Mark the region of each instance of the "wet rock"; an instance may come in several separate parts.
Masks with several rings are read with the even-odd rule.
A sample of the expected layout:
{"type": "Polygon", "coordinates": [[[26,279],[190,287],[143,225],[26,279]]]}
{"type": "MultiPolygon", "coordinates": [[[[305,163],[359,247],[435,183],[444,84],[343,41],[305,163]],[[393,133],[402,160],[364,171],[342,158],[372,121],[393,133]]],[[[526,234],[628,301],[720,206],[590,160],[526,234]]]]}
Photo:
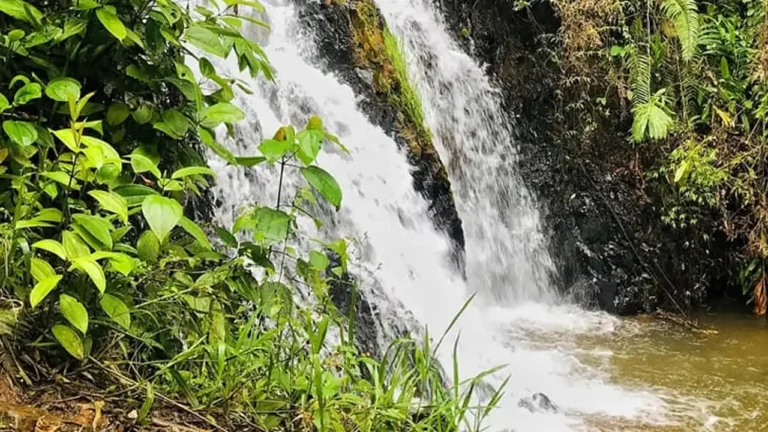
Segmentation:
{"type": "Polygon", "coordinates": [[[550,413],[557,413],[558,411],[556,406],[549,398],[549,397],[542,393],[535,393],[530,397],[526,397],[519,400],[518,406],[526,409],[533,413],[539,413],[543,412],[550,413]]]}

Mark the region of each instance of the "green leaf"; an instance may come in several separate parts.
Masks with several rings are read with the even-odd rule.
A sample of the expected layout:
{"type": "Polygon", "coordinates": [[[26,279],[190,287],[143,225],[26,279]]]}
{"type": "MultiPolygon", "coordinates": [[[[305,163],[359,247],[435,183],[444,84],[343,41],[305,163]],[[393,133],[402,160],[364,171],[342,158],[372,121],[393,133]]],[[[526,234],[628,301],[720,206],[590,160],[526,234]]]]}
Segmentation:
{"type": "Polygon", "coordinates": [[[189,28],[186,34],[186,38],[191,44],[200,49],[222,58],[226,57],[228,53],[228,49],[223,44],[219,36],[214,33],[210,30],[197,24],[193,24],[189,28]]]}
{"type": "Polygon", "coordinates": [[[21,0],[0,0],[0,12],[4,13],[18,20],[33,23],[40,20],[43,15],[40,11],[30,4],[21,0]]]}
{"type": "Polygon", "coordinates": [[[126,201],[129,207],[137,206],[142,204],[147,196],[158,195],[157,191],[144,185],[136,184],[130,184],[126,185],[122,185],[115,188],[114,191],[126,199],[126,201]]]}
{"type": "Polygon", "coordinates": [[[55,289],[60,280],[64,277],[60,275],[55,275],[47,278],[37,283],[30,293],[30,302],[33,308],[37,306],[41,301],[45,299],[50,292],[55,289]]]}
{"type": "Polygon", "coordinates": [[[76,180],[72,179],[69,174],[59,171],[54,172],[44,172],[40,174],[45,177],[55,181],[65,186],[70,186],[70,183],[73,189],[78,189],[78,184],[76,180]]]}
{"type": "Polygon", "coordinates": [[[113,244],[110,232],[112,231],[113,227],[111,223],[105,219],[101,217],[82,214],[74,214],[73,218],[75,222],[86,230],[91,236],[108,249],[111,249],[113,244]]]}
{"type": "Polygon", "coordinates": [[[206,145],[210,148],[219,156],[226,160],[232,164],[236,164],[236,160],[234,155],[225,147],[216,141],[212,134],[208,130],[198,126],[198,133],[201,138],[206,145]]]}
{"type": "Polygon", "coordinates": [[[7,110],[7,109],[11,107],[11,106],[8,100],[4,95],[0,94],[0,114],[7,110]]]}
{"type": "Polygon", "coordinates": [[[696,52],[700,25],[699,26],[698,5],[696,0],[661,0],[661,11],[668,19],[674,23],[675,29],[681,45],[684,60],[691,60],[696,52]]]}
{"type": "Polygon", "coordinates": [[[153,112],[151,107],[147,105],[142,105],[135,109],[131,114],[135,121],[139,124],[144,124],[148,122],[152,119],[153,112]]]}
{"type": "Polygon", "coordinates": [[[77,101],[80,97],[81,86],[79,82],[71,78],[63,77],[53,79],[49,82],[45,90],[45,94],[52,99],[59,102],[67,102],[71,99],[77,101]]]}
{"type": "Polygon", "coordinates": [[[254,228],[254,235],[257,241],[267,244],[272,244],[282,242],[287,236],[291,217],[284,212],[264,207],[257,209],[253,214],[254,228]]]}
{"type": "Polygon", "coordinates": [[[202,125],[207,128],[212,128],[217,126],[222,123],[235,123],[245,118],[244,112],[234,105],[227,102],[221,102],[207,108],[203,112],[203,116],[202,125]]]}
{"type": "Polygon", "coordinates": [[[65,294],[61,294],[59,300],[59,307],[63,315],[73,326],[84,334],[87,332],[89,320],[88,314],[85,307],[75,298],[65,294]]]}
{"type": "Polygon", "coordinates": [[[97,261],[104,258],[108,259],[112,267],[112,269],[126,276],[127,276],[132,272],[135,267],[134,259],[123,253],[102,251],[98,251],[90,255],[90,257],[97,261]]]}
{"type": "Polygon", "coordinates": [[[125,330],[130,330],[131,321],[130,310],[124,302],[118,298],[109,294],[104,294],[100,300],[100,304],[107,315],[125,330]]]}
{"type": "Polygon", "coordinates": [[[151,172],[158,179],[163,178],[156,164],[150,159],[146,156],[135,151],[130,155],[131,164],[133,169],[137,173],[151,172]]]}
{"type": "Polygon", "coordinates": [[[312,166],[299,169],[302,175],[317,192],[338,210],[340,209],[342,198],[342,192],[336,180],[328,173],[322,169],[316,166],[312,166]]]}
{"type": "Polygon", "coordinates": [[[106,117],[107,123],[111,126],[116,126],[121,124],[127,119],[130,114],[130,110],[127,105],[122,103],[118,103],[109,106],[106,117]]]}
{"type": "Polygon", "coordinates": [[[38,138],[38,133],[33,124],[27,122],[21,121],[5,120],[2,126],[6,134],[17,144],[23,146],[27,146],[33,144],[38,138]]]}
{"type": "Polygon", "coordinates": [[[182,113],[174,109],[165,111],[162,115],[164,121],[153,124],[154,128],[159,130],[176,139],[181,139],[187,131],[190,125],[188,120],[182,113]]]}
{"type": "Polygon", "coordinates": [[[316,251],[311,251],[309,255],[312,268],[318,271],[323,271],[330,265],[330,261],[326,255],[326,254],[316,251]]]}
{"type": "Polygon", "coordinates": [[[51,131],[54,135],[72,151],[76,153],[79,152],[79,143],[72,130],[70,129],[62,129],[55,131],[51,131]]]}
{"type": "Polygon", "coordinates": [[[116,38],[121,41],[125,38],[127,33],[124,25],[115,12],[114,8],[110,8],[104,7],[96,11],[96,14],[99,20],[106,29],[116,38]]]}
{"type": "Polygon", "coordinates": [[[186,167],[178,170],[172,174],[172,179],[177,179],[192,175],[203,175],[216,176],[215,171],[208,167],[192,166],[194,167],[186,167]]]}
{"type": "Polygon", "coordinates": [[[152,231],[148,230],[143,233],[139,238],[137,244],[138,257],[143,261],[152,264],[157,261],[160,251],[160,243],[156,235],[152,231]]]}
{"type": "Polygon", "coordinates": [[[142,205],[142,212],[150,227],[162,244],[175,226],[179,223],[183,216],[183,210],[180,204],[175,200],[156,195],[147,197],[142,205]]]}
{"type": "Polygon", "coordinates": [[[93,190],[87,193],[97,200],[102,209],[116,214],[123,223],[127,225],[128,219],[128,208],[127,201],[121,196],[114,192],[98,190],[93,190]]]}
{"type": "Polygon", "coordinates": [[[86,243],[76,233],[69,231],[62,232],[62,243],[68,260],[72,261],[73,260],[90,254],[90,250],[86,243]]]}
{"type": "Polygon", "coordinates": [[[49,263],[39,258],[33,257],[31,260],[31,273],[34,279],[39,282],[49,278],[56,275],[55,271],[49,263]]]}
{"type": "Polygon", "coordinates": [[[74,269],[79,269],[85,272],[91,279],[102,294],[103,294],[106,288],[106,278],[103,270],[100,264],[90,256],[86,256],[72,260],[72,264],[69,269],[70,271],[74,269]]]}
{"type": "Polygon", "coordinates": [[[264,162],[266,159],[265,157],[257,156],[250,156],[246,157],[235,157],[236,162],[234,165],[242,166],[247,167],[252,167],[264,162]]]}
{"type": "Polygon", "coordinates": [[[54,254],[63,260],[66,260],[67,258],[65,249],[61,243],[55,240],[49,239],[45,239],[32,244],[32,248],[41,249],[47,251],[54,254]]]}
{"type": "Polygon", "coordinates": [[[272,139],[269,139],[262,141],[258,148],[268,162],[274,162],[278,160],[283,157],[286,153],[292,146],[292,142],[288,141],[280,141],[272,139]]]}
{"type": "Polygon", "coordinates": [[[73,330],[69,326],[59,324],[53,326],[52,329],[53,334],[56,339],[69,354],[79,360],[83,360],[85,355],[84,347],[80,336],[73,330]]]}
{"type": "Polygon", "coordinates": [[[42,97],[42,88],[40,84],[36,83],[27,83],[15,93],[14,100],[14,105],[17,106],[23,105],[32,100],[42,97]]]}
{"type": "Polygon", "coordinates": [[[299,149],[296,156],[306,165],[310,165],[316,158],[321,148],[325,134],[321,131],[309,129],[301,132],[296,136],[299,144],[299,149]]]}
{"type": "Polygon", "coordinates": [[[205,232],[196,224],[191,220],[185,217],[182,217],[179,223],[180,226],[196,240],[199,244],[207,249],[212,249],[212,247],[205,232]]]}

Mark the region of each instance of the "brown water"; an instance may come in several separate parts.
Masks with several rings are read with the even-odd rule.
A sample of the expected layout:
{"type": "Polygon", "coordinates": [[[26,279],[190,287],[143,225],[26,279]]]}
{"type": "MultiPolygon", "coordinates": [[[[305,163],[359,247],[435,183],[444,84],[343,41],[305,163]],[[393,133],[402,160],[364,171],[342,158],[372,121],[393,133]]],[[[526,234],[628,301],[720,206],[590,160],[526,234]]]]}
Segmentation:
{"type": "Polygon", "coordinates": [[[585,334],[578,337],[579,353],[575,354],[582,362],[590,364],[606,372],[612,382],[626,388],[647,389],[661,395],[669,408],[665,424],[643,419],[623,420],[595,417],[585,419],[589,431],[660,431],[669,432],[710,431],[747,432],[768,431],[768,325],[765,319],[736,314],[705,314],[696,316],[705,332],[692,331],[671,323],[648,317],[622,319],[615,332],[593,335],[585,334]],[[612,352],[609,356],[594,355],[600,352],[612,352]]]}

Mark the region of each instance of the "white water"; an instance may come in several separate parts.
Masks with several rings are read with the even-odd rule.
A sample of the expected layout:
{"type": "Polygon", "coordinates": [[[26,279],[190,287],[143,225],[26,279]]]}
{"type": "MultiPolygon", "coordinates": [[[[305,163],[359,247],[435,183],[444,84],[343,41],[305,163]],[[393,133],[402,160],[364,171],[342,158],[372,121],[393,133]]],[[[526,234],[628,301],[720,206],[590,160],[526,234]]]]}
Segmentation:
{"type": "MultiPolygon", "coordinates": [[[[381,323],[381,344],[395,336],[401,328],[428,328],[434,334],[442,333],[471,292],[479,292],[484,301],[477,301],[464,313],[450,339],[461,333],[459,356],[462,377],[469,377],[494,366],[507,363],[507,368],[486,380],[496,386],[508,375],[512,376],[506,395],[488,423],[492,431],[566,431],[583,429],[582,416],[594,414],[635,418],[663,418],[663,400],[647,392],[626,390],[609,384],[601,371],[584,366],[573,356],[577,347],[571,343],[540,345],[532,335],[563,334],[573,337],[586,332],[611,332],[617,322],[606,315],[585,312],[573,306],[556,306],[548,278],[552,269],[533,202],[515,174],[515,150],[508,125],[480,68],[458,50],[432,12],[417,0],[382,0],[378,2],[394,31],[406,41],[413,75],[422,96],[429,124],[435,130],[440,153],[448,163],[467,236],[467,283],[450,266],[448,241],[435,231],[427,217],[427,203],[413,190],[409,166],[394,142],[366,119],[357,107],[362,101],[335,77],[316,68],[316,50],[296,17],[294,8],[280,3],[267,6],[273,33],[262,43],[278,74],[274,85],[239,74],[235,61],[216,63],[217,70],[250,82],[256,93],[251,96],[241,93],[237,102],[246,112],[249,124],[238,128],[238,140],[227,142],[236,154],[254,154],[262,136],[271,135],[282,123],[302,126],[310,115],[318,114],[351,151],[348,156],[336,151],[322,152],[318,163],[334,175],[345,193],[340,213],[328,218],[327,228],[313,235],[334,238],[345,236],[359,239],[360,268],[355,270],[369,282],[362,287],[381,323]],[[534,392],[545,392],[561,410],[558,414],[534,414],[517,407],[517,400],[534,392]],[[440,66],[427,68],[426,54],[440,66]]],[[[247,171],[213,162],[220,179],[215,192],[221,203],[217,216],[225,224],[231,223],[240,207],[257,202],[274,204],[278,175],[274,169],[263,168],[247,171]]],[[[438,355],[450,371],[450,350],[453,344],[446,342],[438,355]]]]}

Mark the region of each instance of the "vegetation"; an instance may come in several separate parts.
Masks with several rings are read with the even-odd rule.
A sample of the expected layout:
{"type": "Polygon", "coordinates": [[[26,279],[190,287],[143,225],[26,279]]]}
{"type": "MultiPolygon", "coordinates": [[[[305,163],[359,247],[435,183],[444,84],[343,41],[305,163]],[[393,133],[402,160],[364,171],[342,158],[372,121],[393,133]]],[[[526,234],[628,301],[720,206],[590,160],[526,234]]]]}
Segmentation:
{"type": "Polygon", "coordinates": [[[0,136],[0,237],[4,253],[0,284],[2,300],[2,355],[5,371],[29,384],[53,374],[125,387],[127,403],[139,404],[137,423],[149,423],[155,400],[172,404],[219,429],[254,430],[454,431],[461,425],[476,431],[501,396],[498,388],[485,406],[473,406],[474,390],[482,375],[462,382],[455,361],[451,384],[447,384],[426,334],[423,340],[397,339],[378,360],[358,352],[353,342],[354,326],[329,300],[329,286],[342,283],[349,290],[347,242],[342,239],[304,251],[297,221],[319,206],[341,207],[343,194],[333,177],[316,164],[317,154],[330,142],[345,148],[313,116],[301,132],[287,125],[258,146],[258,155],[234,155],[217,140],[245,116],[232,102],[236,92],[251,92],[246,82],[219,74],[211,58],[235,58],[241,70],[272,79],[272,70],[260,47],[242,35],[244,26],[266,26],[244,10],[262,11],[259,2],[232,0],[189,9],[171,1],[81,0],[52,3],[0,0],[0,110],[3,132],[0,136]],[[247,169],[260,164],[278,164],[281,172],[277,202],[244,209],[231,228],[196,223],[193,204],[202,202],[213,175],[202,154],[206,148],[227,162],[247,169]],[[291,170],[306,180],[305,186],[286,198],[282,180],[291,170]],[[313,297],[311,304],[299,306],[293,300],[297,290],[313,297]]]}
{"type": "Polygon", "coordinates": [[[662,201],[664,223],[690,234],[691,242],[707,249],[714,235],[729,239],[733,252],[729,266],[737,268],[729,278],[761,301],[754,310],[765,313],[764,294],[768,253],[768,216],[766,156],[768,97],[765,75],[767,53],[765,49],[766,21],[764,2],[755,0],[732,0],[713,2],[692,0],[626,1],[608,0],[551,0],[563,19],[559,40],[562,50],[558,60],[564,73],[562,92],[575,95],[575,102],[563,107],[562,116],[573,119],[574,131],[585,145],[608,123],[629,117],[626,145],[632,147],[638,156],[632,164],[639,171],[641,159],[651,166],[643,170],[648,186],[662,201]]]}

